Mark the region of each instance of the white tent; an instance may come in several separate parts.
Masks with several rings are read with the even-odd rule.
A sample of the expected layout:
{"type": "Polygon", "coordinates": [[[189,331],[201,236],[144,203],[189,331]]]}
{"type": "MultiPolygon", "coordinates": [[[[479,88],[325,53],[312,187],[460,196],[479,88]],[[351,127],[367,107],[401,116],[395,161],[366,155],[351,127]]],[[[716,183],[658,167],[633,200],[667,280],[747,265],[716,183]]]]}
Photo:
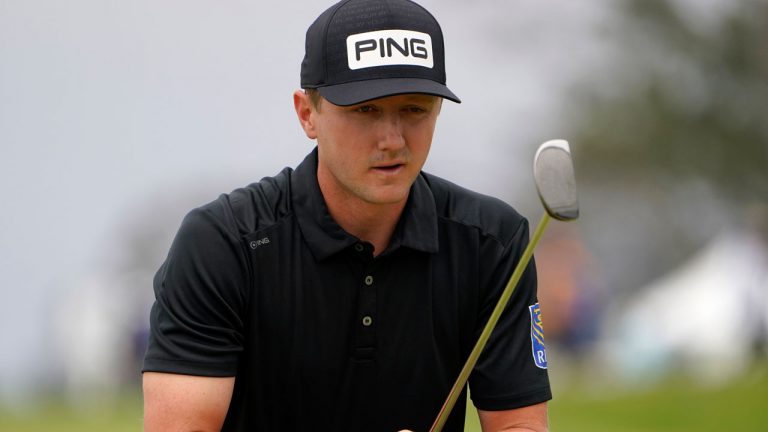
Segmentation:
{"type": "Polygon", "coordinates": [[[602,356],[624,377],[641,380],[678,370],[691,375],[707,383],[723,382],[743,371],[752,358],[758,344],[765,346],[768,333],[768,248],[758,235],[745,230],[726,229],[685,263],[641,290],[638,294],[612,313],[606,321],[606,342],[601,348],[602,356]]]}

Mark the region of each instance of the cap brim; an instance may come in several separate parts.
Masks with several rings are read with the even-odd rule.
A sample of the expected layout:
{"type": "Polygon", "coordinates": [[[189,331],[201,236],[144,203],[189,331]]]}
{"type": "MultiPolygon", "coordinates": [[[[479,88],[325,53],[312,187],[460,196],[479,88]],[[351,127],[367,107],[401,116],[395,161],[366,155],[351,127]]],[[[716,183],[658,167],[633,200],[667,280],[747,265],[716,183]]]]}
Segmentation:
{"type": "Polygon", "coordinates": [[[345,106],[353,105],[375,99],[391,96],[416,93],[433,95],[448,99],[457,103],[461,103],[460,99],[444,85],[428,79],[414,78],[383,78],[345,83],[317,88],[321,96],[336,105],[345,106]]]}

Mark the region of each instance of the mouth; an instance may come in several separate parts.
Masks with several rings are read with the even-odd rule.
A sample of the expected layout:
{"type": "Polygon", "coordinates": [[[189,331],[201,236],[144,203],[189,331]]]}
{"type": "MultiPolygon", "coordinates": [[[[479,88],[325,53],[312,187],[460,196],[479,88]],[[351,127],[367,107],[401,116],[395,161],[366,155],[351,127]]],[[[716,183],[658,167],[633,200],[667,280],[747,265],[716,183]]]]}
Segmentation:
{"type": "Polygon", "coordinates": [[[402,163],[393,163],[391,164],[375,166],[371,168],[373,171],[388,174],[393,174],[398,172],[406,165],[402,163]]]}

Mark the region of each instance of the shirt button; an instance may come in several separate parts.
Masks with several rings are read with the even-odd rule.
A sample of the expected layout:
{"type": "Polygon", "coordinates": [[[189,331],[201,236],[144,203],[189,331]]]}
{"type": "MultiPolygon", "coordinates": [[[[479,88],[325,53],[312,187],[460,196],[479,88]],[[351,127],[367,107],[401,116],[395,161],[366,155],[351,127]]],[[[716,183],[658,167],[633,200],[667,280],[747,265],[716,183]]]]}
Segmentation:
{"type": "Polygon", "coordinates": [[[367,327],[371,325],[373,320],[372,319],[370,316],[364,316],[362,320],[362,322],[363,326],[367,327]]]}
{"type": "Polygon", "coordinates": [[[365,285],[369,286],[373,284],[373,277],[369,275],[367,276],[366,276],[364,281],[365,285]]]}
{"type": "Polygon", "coordinates": [[[354,249],[358,252],[362,252],[364,250],[364,246],[360,243],[356,243],[358,244],[355,244],[354,249]]]}

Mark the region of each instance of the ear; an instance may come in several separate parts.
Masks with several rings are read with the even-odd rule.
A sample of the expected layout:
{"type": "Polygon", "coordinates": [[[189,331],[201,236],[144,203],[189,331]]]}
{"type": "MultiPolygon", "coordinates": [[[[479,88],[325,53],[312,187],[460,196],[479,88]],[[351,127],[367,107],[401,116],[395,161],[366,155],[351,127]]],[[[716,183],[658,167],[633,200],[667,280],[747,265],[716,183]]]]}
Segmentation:
{"type": "Polygon", "coordinates": [[[294,92],[293,97],[295,110],[299,121],[305,133],[309,139],[317,139],[317,134],[314,122],[314,117],[315,111],[307,94],[300,90],[294,92]]]}

